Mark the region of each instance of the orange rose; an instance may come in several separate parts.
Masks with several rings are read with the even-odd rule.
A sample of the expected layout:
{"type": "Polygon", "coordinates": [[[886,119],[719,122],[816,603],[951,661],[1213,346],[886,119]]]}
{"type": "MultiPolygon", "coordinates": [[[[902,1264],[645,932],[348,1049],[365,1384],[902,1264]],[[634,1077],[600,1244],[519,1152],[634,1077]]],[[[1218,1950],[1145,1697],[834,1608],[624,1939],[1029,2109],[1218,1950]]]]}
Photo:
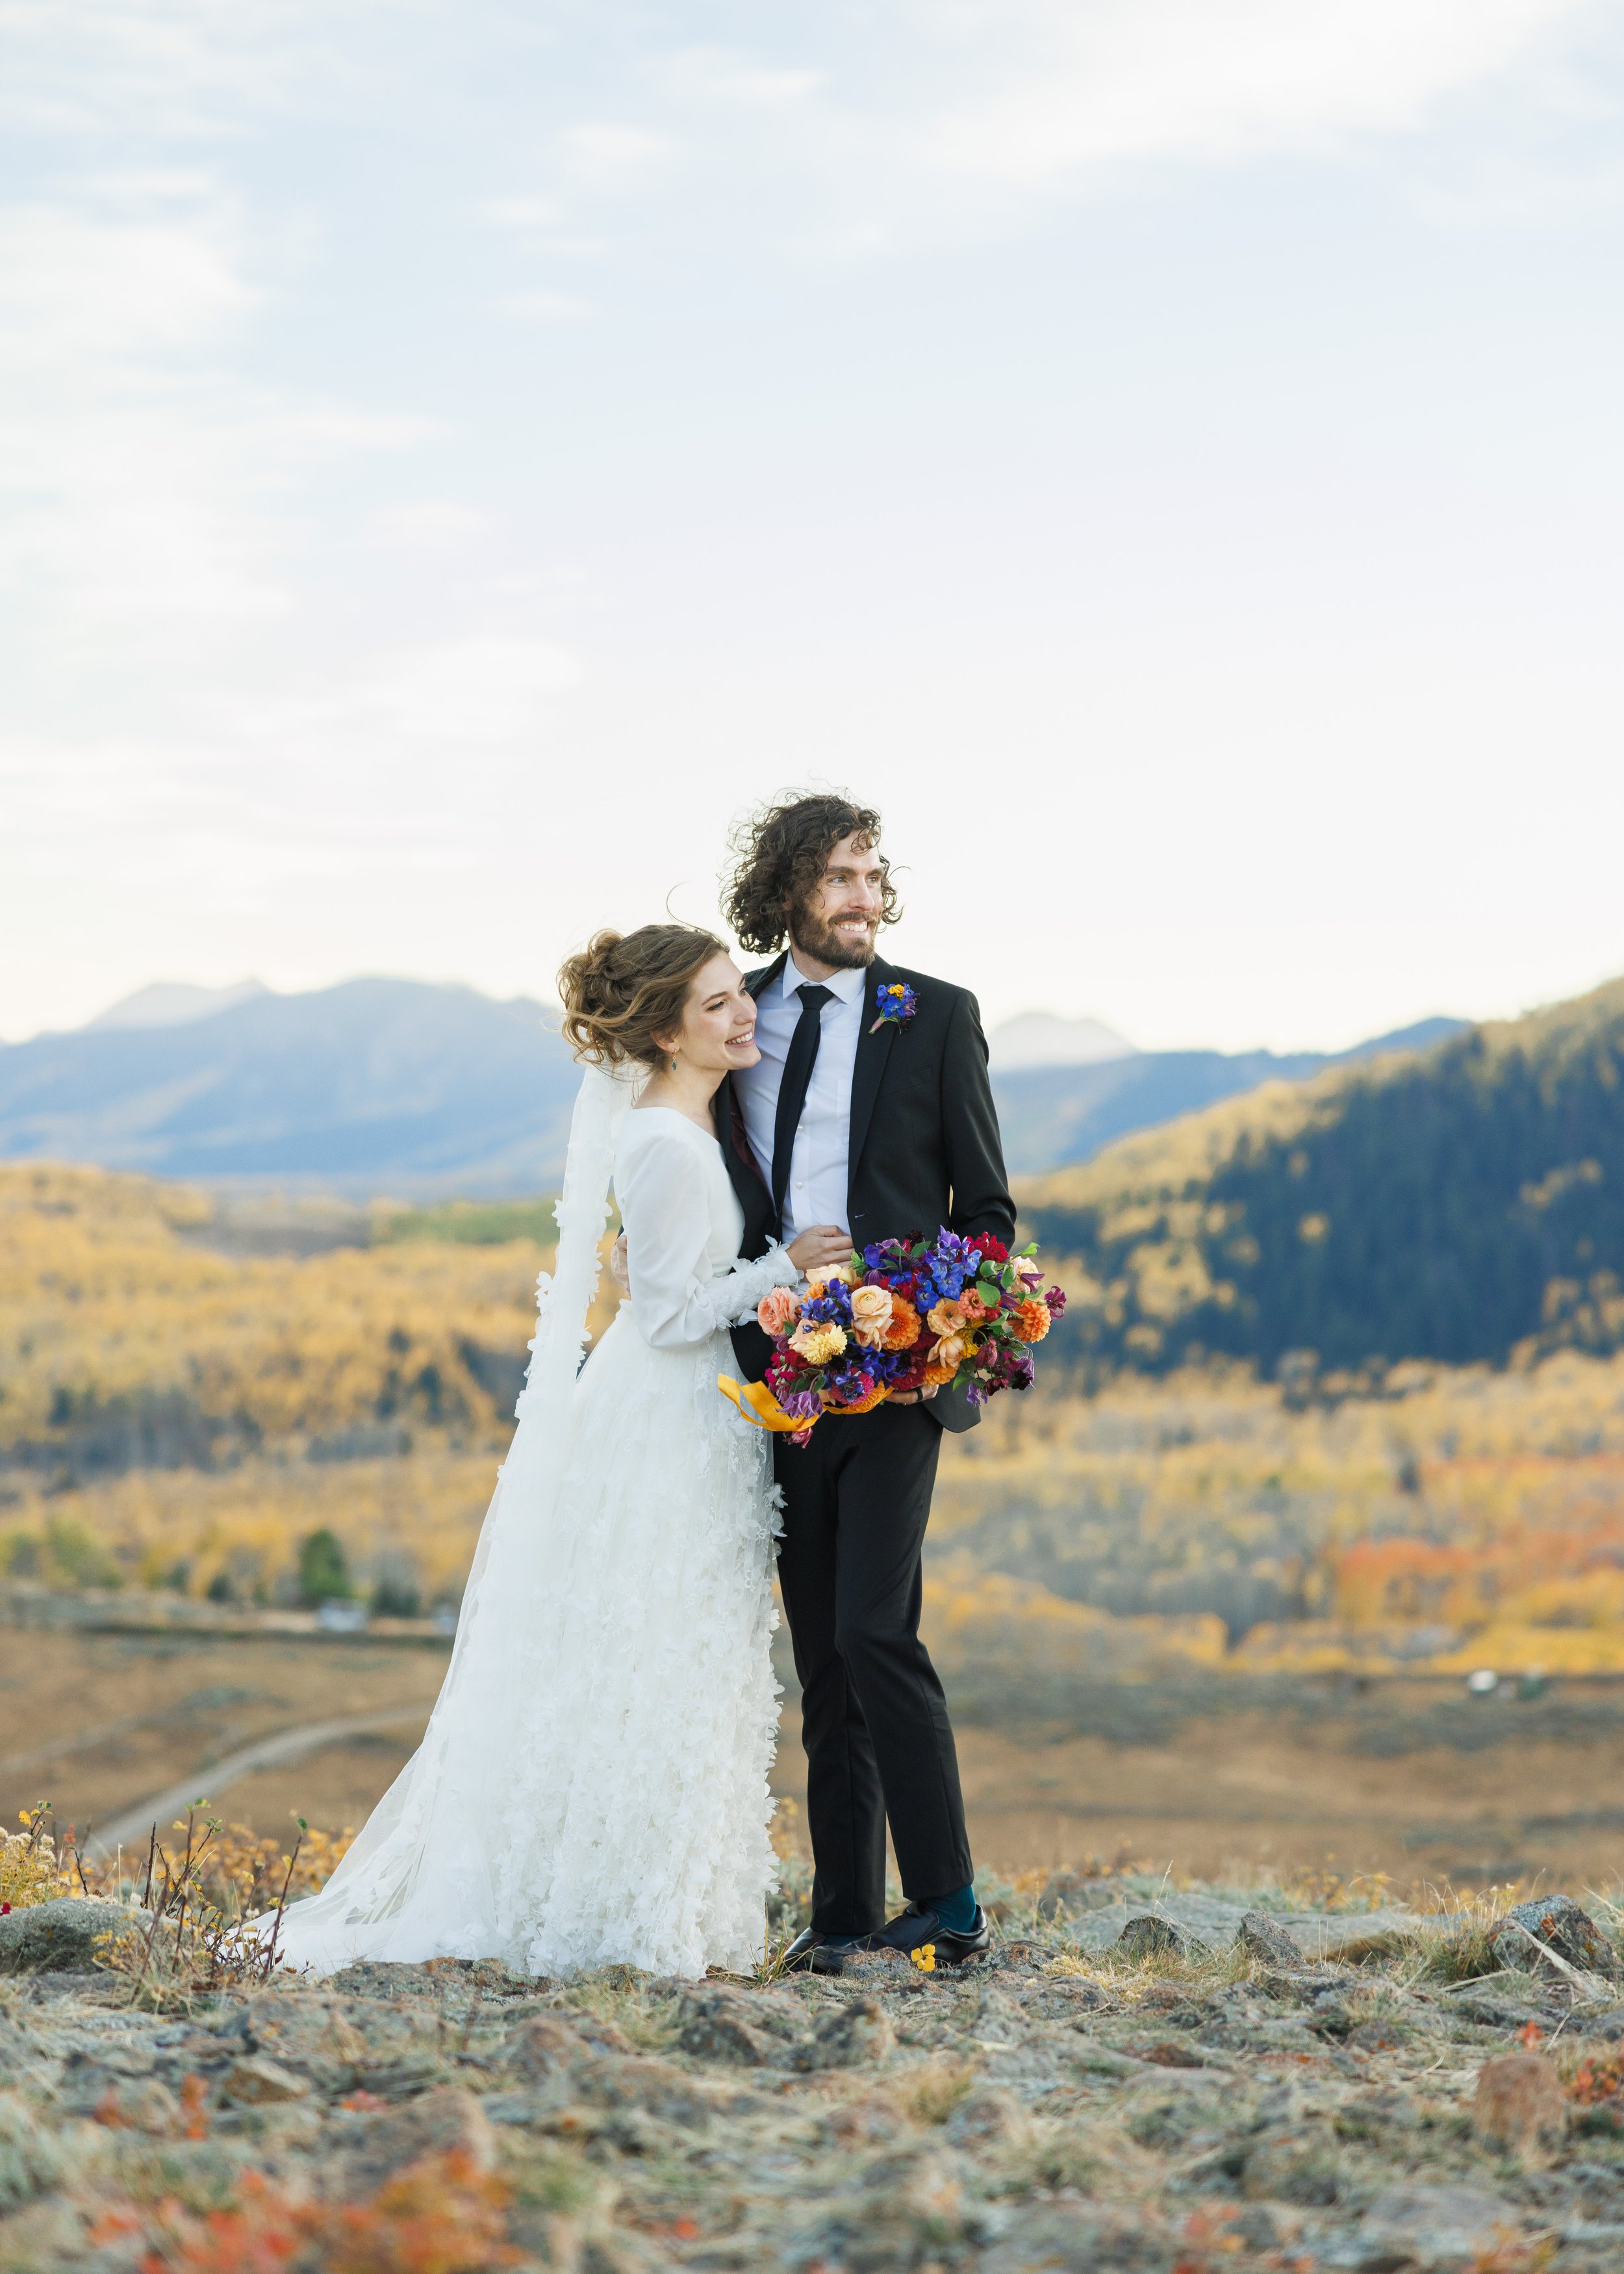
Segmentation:
{"type": "Polygon", "coordinates": [[[935,1362],[949,1368],[951,1373],[955,1372],[974,1349],[974,1342],[964,1334],[951,1334],[940,1337],[936,1345],[935,1362]]]}
{"type": "Polygon", "coordinates": [[[770,1337],[777,1337],[784,1334],[800,1314],[801,1306],[800,1299],[790,1287],[775,1287],[758,1304],[756,1316],[758,1324],[770,1337]]]}
{"type": "Polygon", "coordinates": [[[882,1346],[886,1350],[892,1351],[910,1348],[918,1341],[921,1329],[920,1316],[914,1306],[904,1297],[892,1294],[890,1324],[882,1346]]]}
{"type": "Polygon", "coordinates": [[[868,1347],[883,1347],[891,1321],[893,1300],[890,1291],[880,1287],[864,1285],[853,1288],[850,1299],[853,1335],[859,1342],[868,1347]]]}
{"type": "Polygon", "coordinates": [[[1013,1329],[1018,1337],[1029,1344],[1041,1340],[1049,1330],[1052,1321],[1047,1304],[1040,1299],[1031,1298],[1019,1303],[1012,1315],[1013,1329]]]}

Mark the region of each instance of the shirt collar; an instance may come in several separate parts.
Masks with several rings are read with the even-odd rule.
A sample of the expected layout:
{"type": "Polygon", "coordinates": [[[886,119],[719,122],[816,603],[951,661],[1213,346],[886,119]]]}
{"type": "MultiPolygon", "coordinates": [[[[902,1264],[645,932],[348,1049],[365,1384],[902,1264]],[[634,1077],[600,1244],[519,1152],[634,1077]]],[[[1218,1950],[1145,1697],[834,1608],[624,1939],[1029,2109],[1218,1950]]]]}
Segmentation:
{"type": "MultiPolygon", "coordinates": [[[[849,1004],[861,996],[868,975],[868,967],[859,968],[848,968],[837,970],[831,977],[822,983],[843,1003],[849,1004]]],[[[786,953],[781,983],[786,1002],[793,1001],[801,985],[813,983],[798,969],[792,953],[786,953]]]]}

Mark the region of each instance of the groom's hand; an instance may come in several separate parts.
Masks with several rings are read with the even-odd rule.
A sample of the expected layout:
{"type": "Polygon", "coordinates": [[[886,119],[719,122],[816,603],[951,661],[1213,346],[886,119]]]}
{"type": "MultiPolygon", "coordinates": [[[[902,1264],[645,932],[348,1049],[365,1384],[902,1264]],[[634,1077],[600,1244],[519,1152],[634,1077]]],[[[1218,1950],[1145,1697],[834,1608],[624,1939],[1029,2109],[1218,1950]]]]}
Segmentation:
{"type": "Polygon", "coordinates": [[[898,1405],[906,1405],[933,1398],[936,1395],[939,1384],[928,1384],[916,1392],[893,1393],[889,1402],[898,1405]]]}

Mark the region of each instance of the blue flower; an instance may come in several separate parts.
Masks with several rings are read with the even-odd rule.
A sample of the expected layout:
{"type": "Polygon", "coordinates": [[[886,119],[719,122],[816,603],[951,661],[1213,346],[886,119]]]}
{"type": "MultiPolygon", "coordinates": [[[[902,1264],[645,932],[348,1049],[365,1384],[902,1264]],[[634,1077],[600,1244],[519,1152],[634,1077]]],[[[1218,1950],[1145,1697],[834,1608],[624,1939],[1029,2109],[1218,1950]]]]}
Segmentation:
{"type": "Polygon", "coordinates": [[[876,983],[876,997],[878,1014],[868,1031],[876,1033],[884,1025],[904,1026],[915,1015],[917,1009],[917,992],[903,983],[876,983]]]}

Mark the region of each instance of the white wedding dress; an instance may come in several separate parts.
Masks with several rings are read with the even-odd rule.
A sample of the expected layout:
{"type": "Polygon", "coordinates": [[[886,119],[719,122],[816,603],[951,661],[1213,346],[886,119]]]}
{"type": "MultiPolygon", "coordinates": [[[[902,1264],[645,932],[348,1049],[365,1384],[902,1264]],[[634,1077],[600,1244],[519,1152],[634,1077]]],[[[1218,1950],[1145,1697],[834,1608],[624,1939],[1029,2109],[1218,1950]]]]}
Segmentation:
{"type": "Polygon", "coordinates": [[[589,1071],[575,1111],[555,1276],[539,1283],[538,1333],[515,1437],[481,1534],[449,1671],[424,1740],[321,1893],[289,1907],[278,1942],[290,1965],[325,1974],[360,1959],[498,1958],[521,1972],[559,1977],[620,1961],[658,1975],[698,1977],[710,1966],[744,1970],[761,1961],[774,1860],[767,1832],[778,1691],[770,1665],[773,1541],[778,1522],[768,1440],[718,1393],[717,1374],[732,1367],[726,1329],[797,1273],[783,1250],[738,1263],[743,1218],[716,1140],[669,1108],[629,1111],[633,1082],[589,1071]],[[585,1314],[596,1286],[610,1161],[628,1242],[632,1294],[583,1367],[585,1314]]]}

